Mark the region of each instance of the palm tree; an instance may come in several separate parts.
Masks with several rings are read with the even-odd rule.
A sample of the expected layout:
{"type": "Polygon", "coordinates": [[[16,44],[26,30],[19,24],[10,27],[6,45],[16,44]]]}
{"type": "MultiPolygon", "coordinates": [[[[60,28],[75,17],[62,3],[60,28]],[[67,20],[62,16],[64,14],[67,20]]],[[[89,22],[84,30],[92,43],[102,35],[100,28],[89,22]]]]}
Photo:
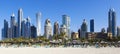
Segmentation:
{"type": "Polygon", "coordinates": [[[120,42],[120,36],[117,37],[120,42]]]}
{"type": "Polygon", "coordinates": [[[58,40],[60,38],[58,36],[60,35],[54,34],[53,36],[53,40],[58,40]]]}

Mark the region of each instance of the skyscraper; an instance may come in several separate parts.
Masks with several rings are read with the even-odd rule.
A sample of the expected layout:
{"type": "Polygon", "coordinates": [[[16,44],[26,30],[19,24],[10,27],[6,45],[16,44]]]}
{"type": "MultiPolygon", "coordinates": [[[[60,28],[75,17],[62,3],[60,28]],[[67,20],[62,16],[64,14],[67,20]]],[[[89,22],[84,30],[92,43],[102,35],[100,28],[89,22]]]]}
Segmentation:
{"type": "Polygon", "coordinates": [[[4,34],[3,39],[9,38],[8,37],[8,21],[4,20],[4,27],[3,31],[4,29],[3,34],[4,32],[3,36],[4,34]]]}
{"type": "Polygon", "coordinates": [[[14,12],[11,16],[11,20],[10,27],[11,31],[10,29],[11,34],[11,38],[14,38],[15,34],[15,25],[16,27],[15,17],[14,12]]]}
{"type": "Polygon", "coordinates": [[[62,21],[63,25],[65,25],[67,29],[67,32],[66,32],[69,39],[71,38],[70,25],[70,17],[66,15],[62,15],[62,21]]]}
{"type": "Polygon", "coordinates": [[[22,35],[21,36],[25,37],[26,35],[26,19],[23,19],[21,23],[21,26],[22,30],[21,28],[21,33],[22,35]]]}
{"type": "Polygon", "coordinates": [[[25,30],[26,28],[26,33],[25,38],[30,38],[31,34],[31,28],[30,19],[29,16],[26,20],[26,24],[25,28],[26,26],[25,30]]]}
{"type": "Polygon", "coordinates": [[[37,31],[35,26],[33,24],[31,27],[31,38],[36,38],[37,36],[37,32],[36,34],[37,31]]]}
{"type": "Polygon", "coordinates": [[[2,28],[2,33],[1,31],[2,35],[2,41],[4,38],[4,28],[2,28]]]}
{"type": "Polygon", "coordinates": [[[94,19],[91,19],[90,22],[90,32],[94,32],[94,19]]]}
{"type": "Polygon", "coordinates": [[[109,9],[108,16],[108,32],[112,32],[112,35],[115,36],[116,36],[116,14],[114,10],[115,9],[109,9]]]}
{"type": "Polygon", "coordinates": [[[36,15],[36,19],[37,29],[37,36],[40,36],[41,34],[41,13],[39,11],[36,15]]]}
{"type": "Polygon", "coordinates": [[[117,27],[117,36],[120,36],[120,27],[117,27]]]}
{"type": "Polygon", "coordinates": [[[18,34],[17,32],[18,35],[16,36],[20,37],[21,35],[21,23],[23,16],[23,12],[21,8],[18,10],[18,34]]]}
{"type": "Polygon", "coordinates": [[[87,28],[87,24],[85,19],[84,19],[82,24],[81,27],[81,33],[80,31],[81,35],[80,33],[80,38],[86,38],[87,28]]]}
{"type": "Polygon", "coordinates": [[[66,25],[61,25],[60,32],[60,34],[64,34],[64,37],[68,37],[67,34],[67,30],[66,25]]]}
{"type": "Polygon", "coordinates": [[[58,22],[55,22],[54,25],[54,32],[53,30],[54,34],[54,35],[58,35],[59,33],[59,26],[58,22]]]}
{"type": "Polygon", "coordinates": [[[8,28],[8,32],[7,30],[8,34],[7,35],[8,37],[6,38],[12,38],[12,35],[11,28],[8,28]]]}
{"type": "Polygon", "coordinates": [[[51,19],[46,19],[44,29],[44,34],[48,40],[49,39],[52,37],[52,26],[50,20],[51,19]]]}
{"type": "Polygon", "coordinates": [[[78,36],[80,39],[80,35],[81,31],[82,30],[78,29],[78,36]]]}
{"type": "Polygon", "coordinates": [[[17,32],[18,34],[17,30],[18,32],[17,27],[17,23],[14,27],[14,38],[17,38],[17,32]]]}

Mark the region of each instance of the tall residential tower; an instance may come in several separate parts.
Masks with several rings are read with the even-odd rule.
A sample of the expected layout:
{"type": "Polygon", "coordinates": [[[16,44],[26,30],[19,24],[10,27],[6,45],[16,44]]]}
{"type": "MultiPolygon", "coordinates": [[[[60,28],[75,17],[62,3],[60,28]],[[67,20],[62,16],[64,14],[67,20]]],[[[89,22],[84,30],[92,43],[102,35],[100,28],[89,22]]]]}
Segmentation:
{"type": "Polygon", "coordinates": [[[11,38],[14,38],[16,36],[15,31],[16,22],[15,21],[15,17],[14,12],[11,17],[10,25],[11,31],[11,38]]]}
{"type": "Polygon", "coordinates": [[[70,17],[66,15],[62,15],[62,22],[64,26],[65,24],[67,31],[66,33],[69,39],[71,38],[70,25],[70,17]]]}
{"type": "Polygon", "coordinates": [[[109,9],[108,16],[108,32],[111,32],[113,36],[116,36],[116,14],[114,9],[109,9]]]}
{"type": "Polygon", "coordinates": [[[58,22],[55,22],[54,25],[54,32],[53,30],[54,35],[58,35],[59,33],[59,26],[58,22]]]}
{"type": "Polygon", "coordinates": [[[49,39],[52,37],[52,26],[50,20],[51,19],[46,19],[44,29],[44,34],[48,40],[49,39]]]}
{"type": "Polygon", "coordinates": [[[4,20],[4,27],[2,33],[3,37],[1,38],[4,39],[8,38],[8,21],[4,20]]]}
{"type": "Polygon", "coordinates": [[[26,28],[26,33],[25,38],[30,38],[31,36],[31,27],[29,15],[26,19],[26,24],[25,28],[26,26],[25,30],[26,28]]]}
{"type": "Polygon", "coordinates": [[[82,24],[81,27],[81,33],[80,31],[81,35],[80,33],[80,38],[86,38],[87,28],[87,24],[85,19],[84,19],[82,24]]]}
{"type": "Polygon", "coordinates": [[[21,35],[21,24],[23,16],[23,12],[21,8],[18,10],[18,31],[17,36],[20,37],[21,35]]]}
{"type": "Polygon", "coordinates": [[[40,36],[41,34],[41,13],[39,12],[37,13],[36,14],[36,20],[37,32],[37,36],[40,36]]]}

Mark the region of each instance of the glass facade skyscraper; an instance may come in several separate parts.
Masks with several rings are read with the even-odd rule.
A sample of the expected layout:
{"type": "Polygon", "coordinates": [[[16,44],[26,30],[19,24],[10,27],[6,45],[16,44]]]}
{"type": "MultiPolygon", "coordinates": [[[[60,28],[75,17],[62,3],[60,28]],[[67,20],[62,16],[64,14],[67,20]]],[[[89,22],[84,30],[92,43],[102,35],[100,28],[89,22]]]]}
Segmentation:
{"type": "Polygon", "coordinates": [[[8,21],[4,20],[4,27],[3,31],[4,29],[3,34],[4,32],[3,36],[4,34],[3,39],[9,38],[8,37],[8,21]]]}
{"type": "Polygon", "coordinates": [[[85,19],[84,19],[82,24],[81,27],[80,38],[86,38],[87,28],[87,24],[85,19]]]}
{"type": "Polygon", "coordinates": [[[14,38],[17,38],[17,33],[18,29],[17,31],[17,25],[15,25],[14,28],[14,38]]]}
{"type": "Polygon", "coordinates": [[[16,27],[15,17],[14,12],[11,17],[11,22],[10,26],[11,32],[11,38],[14,38],[16,34],[15,33],[15,25],[16,27]]]}
{"type": "Polygon", "coordinates": [[[36,38],[37,36],[36,27],[35,26],[31,26],[31,37],[29,38],[36,38]]]}
{"type": "Polygon", "coordinates": [[[78,29],[78,35],[80,39],[80,35],[81,31],[82,30],[78,29]]]}
{"type": "Polygon", "coordinates": [[[91,19],[90,22],[90,32],[94,32],[94,19],[91,19]]]}
{"type": "Polygon", "coordinates": [[[23,19],[21,23],[21,28],[22,26],[21,33],[22,35],[21,36],[25,37],[26,35],[26,19],[23,19]]]}
{"type": "Polygon", "coordinates": [[[116,36],[116,14],[114,9],[109,9],[108,16],[108,32],[111,32],[113,36],[116,36]]]}
{"type": "Polygon", "coordinates": [[[18,10],[18,34],[17,32],[18,35],[16,36],[20,37],[21,35],[21,24],[23,16],[23,12],[21,8],[18,10]]]}
{"type": "Polygon", "coordinates": [[[66,34],[70,40],[71,36],[70,25],[70,17],[66,15],[62,15],[62,21],[63,25],[65,25],[67,30],[66,34]]]}
{"type": "Polygon", "coordinates": [[[25,38],[30,38],[31,34],[31,27],[30,20],[29,16],[26,20],[26,33],[25,38]]]}
{"type": "Polygon", "coordinates": [[[2,35],[2,39],[1,37],[2,41],[4,38],[4,28],[2,28],[2,33],[1,31],[2,35]]]}
{"type": "Polygon", "coordinates": [[[120,36],[120,27],[117,27],[117,36],[120,36]]]}

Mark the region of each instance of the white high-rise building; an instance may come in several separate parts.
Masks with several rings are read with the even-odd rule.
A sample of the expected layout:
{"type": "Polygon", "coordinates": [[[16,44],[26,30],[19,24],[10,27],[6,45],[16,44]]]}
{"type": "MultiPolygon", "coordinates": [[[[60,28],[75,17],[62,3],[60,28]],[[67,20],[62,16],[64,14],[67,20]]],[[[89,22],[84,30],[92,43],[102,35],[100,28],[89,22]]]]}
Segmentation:
{"type": "Polygon", "coordinates": [[[21,24],[23,16],[23,12],[21,7],[18,11],[18,31],[17,36],[20,37],[21,35],[21,24]]]}
{"type": "Polygon", "coordinates": [[[61,33],[66,33],[67,31],[67,30],[65,25],[61,25],[60,32],[61,33]]]}
{"type": "Polygon", "coordinates": [[[66,25],[61,25],[60,31],[61,35],[63,33],[65,33],[65,36],[63,37],[67,37],[67,30],[66,25]]]}
{"type": "Polygon", "coordinates": [[[41,34],[41,13],[39,11],[36,15],[36,20],[37,32],[37,36],[40,36],[41,34]]]}
{"type": "Polygon", "coordinates": [[[52,26],[50,20],[51,19],[47,19],[45,22],[44,30],[44,34],[48,40],[49,39],[50,39],[51,36],[52,38],[52,26]]]}

